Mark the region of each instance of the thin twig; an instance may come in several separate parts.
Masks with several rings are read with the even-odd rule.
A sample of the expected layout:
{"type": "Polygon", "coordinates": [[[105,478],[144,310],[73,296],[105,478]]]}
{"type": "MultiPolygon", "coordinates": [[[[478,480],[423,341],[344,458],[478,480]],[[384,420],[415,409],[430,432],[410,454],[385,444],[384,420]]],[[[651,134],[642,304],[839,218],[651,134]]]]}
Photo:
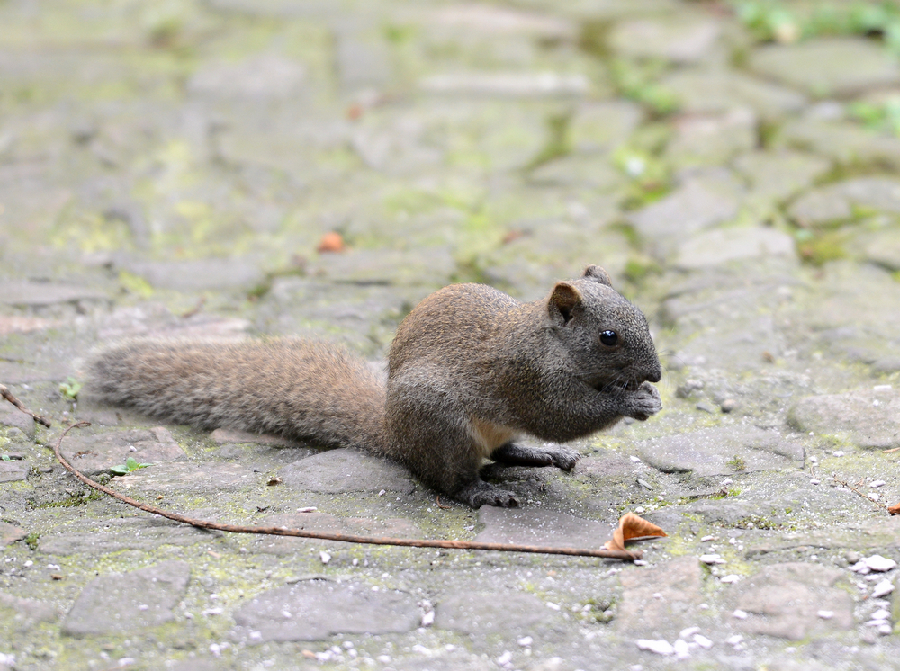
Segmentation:
{"type": "Polygon", "coordinates": [[[181,317],[186,319],[194,316],[199,313],[203,306],[206,301],[206,297],[201,297],[193,307],[183,313],[181,317]]]}
{"type": "Polygon", "coordinates": [[[122,502],[147,512],[199,528],[238,533],[264,534],[366,544],[446,549],[503,551],[581,556],[632,561],[643,558],[641,551],[549,547],[501,543],[491,543],[472,541],[450,541],[361,536],[339,533],[321,532],[270,526],[266,527],[235,525],[195,519],[146,504],[119,493],[90,479],[72,466],[60,454],[60,444],[71,429],[89,426],[90,422],[80,422],[67,428],[53,447],[57,460],[81,482],[122,502]]]}
{"type": "Polygon", "coordinates": [[[846,481],[839,479],[836,473],[832,473],[832,477],[835,482],[851,491],[876,506],[876,508],[882,511],[886,510],[888,506],[880,504],[869,497],[857,488],[865,481],[862,479],[855,485],[851,485],[846,481]]]}
{"type": "Polygon", "coordinates": [[[33,420],[48,428],[51,426],[50,421],[41,416],[37,415],[27,408],[11,393],[7,387],[0,383],[0,395],[15,406],[19,410],[33,418],[33,420]]]}

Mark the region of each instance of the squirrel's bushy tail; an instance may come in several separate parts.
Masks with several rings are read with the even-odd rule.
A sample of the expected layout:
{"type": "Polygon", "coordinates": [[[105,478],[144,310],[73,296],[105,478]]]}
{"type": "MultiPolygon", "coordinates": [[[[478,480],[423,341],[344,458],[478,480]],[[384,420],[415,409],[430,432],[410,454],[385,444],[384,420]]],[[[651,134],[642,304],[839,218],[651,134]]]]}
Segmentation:
{"type": "Polygon", "coordinates": [[[132,407],[150,416],[207,429],[227,427],[256,432],[270,432],[331,446],[354,447],[373,452],[381,452],[386,385],[369,365],[339,346],[290,338],[267,341],[245,341],[231,344],[182,341],[131,340],[115,345],[96,354],[90,362],[89,392],[103,402],[132,407]]]}

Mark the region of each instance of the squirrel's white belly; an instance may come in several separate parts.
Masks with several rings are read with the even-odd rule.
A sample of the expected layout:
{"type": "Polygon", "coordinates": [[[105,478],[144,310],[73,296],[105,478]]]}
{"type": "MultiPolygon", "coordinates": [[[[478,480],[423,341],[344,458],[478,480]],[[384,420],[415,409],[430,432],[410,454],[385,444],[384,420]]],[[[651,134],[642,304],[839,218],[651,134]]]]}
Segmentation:
{"type": "Polygon", "coordinates": [[[482,456],[486,458],[497,448],[513,440],[518,436],[519,432],[510,427],[491,423],[486,421],[471,417],[469,427],[469,432],[475,443],[479,446],[482,456]]]}

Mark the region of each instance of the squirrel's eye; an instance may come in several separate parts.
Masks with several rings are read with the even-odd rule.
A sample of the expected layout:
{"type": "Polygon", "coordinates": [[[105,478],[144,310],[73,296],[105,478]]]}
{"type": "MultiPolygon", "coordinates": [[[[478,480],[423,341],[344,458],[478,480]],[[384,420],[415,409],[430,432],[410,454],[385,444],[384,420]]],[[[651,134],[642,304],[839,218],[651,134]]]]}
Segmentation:
{"type": "Polygon", "coordinates": [[[600,341],[603,345],[611,347],[616,345],[618,338],[616,332],[611,330],[606,330],[600,333],[600,341]]]}

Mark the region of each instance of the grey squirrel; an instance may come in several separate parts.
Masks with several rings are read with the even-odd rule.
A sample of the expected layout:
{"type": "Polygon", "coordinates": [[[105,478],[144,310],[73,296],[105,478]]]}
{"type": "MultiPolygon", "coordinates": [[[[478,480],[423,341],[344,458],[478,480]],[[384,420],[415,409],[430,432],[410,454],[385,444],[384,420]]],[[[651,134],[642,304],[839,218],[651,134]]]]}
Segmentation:
{"type": "Polygon", "coordinates": [[[363,361],[339,346],[292,338],[234,343],[132,340],[104,349],[90,361],[90,385],[101,401],[137,408],[146,414],[207,429],[226,427],[276,433],[330,446],[360,449],[401,462],[427,486],[476,508],[482,505],[517,506],[516,495],[483,481],[478,474],[484,458],[511,465],[573,467],[580,454],[561,445],[535,449],[512,442],[523,432],[547,441],[566,442],[606,428],[624,416],[644,420],[661,409],[660,394],[651,383],[661,380],[660,363],[643,313],[613,289],[607,272],[592,264],[577,281],[557,282],[547,298],[524,304],[489,286],[469,283],[451,285],[426,297],[402,321],[391,345],[386,383],[363,361]]]}

